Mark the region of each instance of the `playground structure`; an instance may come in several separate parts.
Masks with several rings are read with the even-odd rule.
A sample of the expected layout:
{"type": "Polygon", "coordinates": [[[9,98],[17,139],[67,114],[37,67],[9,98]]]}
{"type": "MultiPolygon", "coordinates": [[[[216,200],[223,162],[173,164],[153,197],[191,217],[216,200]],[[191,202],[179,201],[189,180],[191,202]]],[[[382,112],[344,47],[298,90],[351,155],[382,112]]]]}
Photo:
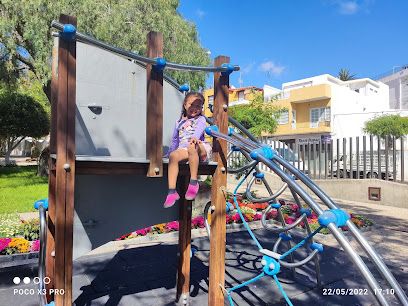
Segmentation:
{"type": "MultiPolygon", "coordinates": [[[[163,68],[214,72],[214,104],[212,126],[205,131],[213,137],[213,162],[200,163],[199,174],[213,174],[211,201],[205,212],[212,211],[208,305],[223,305],[226,231],[225,221],[227,208],[225,202],[227,166],[227,142],[231,143],[249,159],[254,160],[236,172],[251,168],[257,171],[248,187],[247,194],[255,178],[264,179],[256,164],[261,161],[280,176],[285,183],[275,194],[264,180],[271,197],[252,200],[260,202],[270,201],[270,209],[277,209],[282,222],[282,228],[270,228],[263,217],[263,222],[267,229],[280,235],[273,250],[264,250],[248,228],[263,257],[264,272],[249,283],[266,274],[272,276],[279,285],[276,275],[282,266],[293,269],[314,259],[318,286],[320,274],[317,253],[323,249],[312,241],[318,230],[313,232],[307,227],[308,237],[292,248],[288,231],[295,227],[313,211],[320,217],[321,225],[328,228],[350,257],[381,305],[389,305],[378,284],[365,264],[338,228],[345,225],[364,249],[395,293],[402,305],[408,304],[408,299],[384,263],[354,225],[332,200],[302,173],[269,148],[263,146],[237,122],[228,116],[228,100],[229,74],[240,67],[229,64],[229,57],[220,56],[215,59],[215,67],[197,67],[165,62],[163,58],[163,41],[160,33],[150,32],[147,38],[147,57],[142,56],[110,46],[76,31],[76,17],[61,15],[59,22],[53,22],[53,26],[61,31],[58,44],[53,50],[52,111],[47,237],[41,236],[40,275],[49,276],[51,283],[39,285],[55,291],[54,295],[43,296],[41,303],[45,305],[53,300],[58,305],[72,305],[72,261],[93,249],[136,228],[178,219],[180,224],[179,239],[179,260],[176,300],[181,304],[189,304],[189,283],[191,243],[191,202],[184,199],[189,177],[188,165],[181,164],[179,179],[179,216],[174,208],[165,210],[161,206],[167,191],[166,179],[167,161],[163,159],[163,146],[169,144],[174,120],[178,118],[185,88],[163,75],[163,68]],[[311,208],[301,210],[302,216],[292,225],[286,226],[276,199],[288,186],[296,202],[300,204],[299,196],[311,208]],[[294,175],[306,184],[332,210],[325,212],[294,180],[294,175]],[[310,239],[312,251],[303,261],[295,262],[290,254],[310,239]],[[243,137],[228,128],[228,120],[243,131],[248,138],[243,137]],[[282,240],[286,242],[289,251],[282,255],[276,252],[282,240]],[[57,294],[56,289],[64,291],[64,295],[57,294]],[[288,255],[291,261],[283,260],[288,255]],[[58,79],[55,73],[58,66],[58,79]]],[[[45,221],[44,206],[40,206],[40,214],[45,221]]],[[[228,290],[229,299],[232,291],[246,284],[228,290]]],[[[47,226],[41,222],[42,229],[47,226]]]]}

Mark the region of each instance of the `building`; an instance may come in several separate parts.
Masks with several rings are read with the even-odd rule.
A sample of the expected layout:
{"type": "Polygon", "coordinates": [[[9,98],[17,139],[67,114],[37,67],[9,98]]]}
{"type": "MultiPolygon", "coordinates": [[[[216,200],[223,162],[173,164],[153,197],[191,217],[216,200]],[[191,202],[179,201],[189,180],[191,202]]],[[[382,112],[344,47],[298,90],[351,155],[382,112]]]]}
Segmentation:
{"type": "Polygon", "coordinates": [[[403,66],[394,66],[392,71],[387,72],[382,74],[374,78],[376,80],[385,84],[389,85],[389,108],[391,109],[408,110],[408,64],[403,66]]]}
{"type": "Polygon", "coordinates": [[[281,90],[264,85],[265,100],[278,93],[278,100],[272,103],[288,109],[280,115],[277,132],[271,138],[289,143],[313,143],[317,141],[332,138],[354,137],[363,135],[364,123],[379,115],[390,113],[395,114],[400,112],[389,109],[389,85],[366,78],[348,81],[342,81],[328,74],[310,78],[284,83],[281,90]]]}
{"type": "MultiPolygon", "coordinates": [[[[230,86],[229,91],[229,106],[239,105],[244,104],[248,104],[253,100],[254,96],[254,92],[259,92],[263,93],[263,89],[257,87],[251,86],[247,87],[237,88],[230,86]]],[[[214,100],[214,89],[212,88],[204,91],[203,93],[205,97],[204,115],[208,117],[212,117],[212,114],[208,106],[213,104],[214,100]]]]}

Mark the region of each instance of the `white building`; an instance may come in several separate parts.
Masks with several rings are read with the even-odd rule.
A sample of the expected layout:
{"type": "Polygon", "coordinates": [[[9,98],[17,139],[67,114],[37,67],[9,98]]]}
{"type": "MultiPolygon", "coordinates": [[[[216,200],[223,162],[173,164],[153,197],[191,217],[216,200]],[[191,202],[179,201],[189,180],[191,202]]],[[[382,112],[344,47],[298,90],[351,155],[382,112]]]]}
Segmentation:
{"type": "Polygon", "coordinates": [[[408,65],[403,66],[395,66],[393,70],[383,74],[375,78],[377,80],[389,86],[389,107],[392,109],[408,110],[408,65]]]}
{"type": "Polygon", "coordinates": [[[300,139],[322,139],[326,137],[337,138],[363,136],[363,128],[365,122],[383,114],[400,114],[404,116],[408,116],[408,111],[392,109],[389,106],[389,85],[366,78],[348,81],[342,81],[328,74],[322,75],[286,83],[282,84],[282,91],[265,84],[264,88],[265,100],[279,91],[281,96],[275,103],[280,106],[287,108],[287,114],[282,114],[278,130],[272,137],[290,143],[299,142],[300,139]]]}

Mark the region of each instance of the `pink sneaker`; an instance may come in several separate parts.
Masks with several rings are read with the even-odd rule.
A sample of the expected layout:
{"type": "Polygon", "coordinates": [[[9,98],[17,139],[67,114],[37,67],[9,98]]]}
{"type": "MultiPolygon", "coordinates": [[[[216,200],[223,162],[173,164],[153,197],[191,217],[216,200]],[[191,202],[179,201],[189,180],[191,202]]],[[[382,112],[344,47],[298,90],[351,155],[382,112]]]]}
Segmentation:
{"type": "Polygon", "coordinates": [[[188,189],[186,193],[185,198],[187,200],[194,200],[195,196],[196,197],[199,187],[198,181],[197,184],[194,186],[190,184],[189,183],[188,189]]]}
{"type": "Polygon", "coordinates": [[[165,202],[163,206],[164,208],[168,208],[172,207],[179,198],[179,194],[176,192],[173,194],[167,195],[166,201],[165,202]]]}

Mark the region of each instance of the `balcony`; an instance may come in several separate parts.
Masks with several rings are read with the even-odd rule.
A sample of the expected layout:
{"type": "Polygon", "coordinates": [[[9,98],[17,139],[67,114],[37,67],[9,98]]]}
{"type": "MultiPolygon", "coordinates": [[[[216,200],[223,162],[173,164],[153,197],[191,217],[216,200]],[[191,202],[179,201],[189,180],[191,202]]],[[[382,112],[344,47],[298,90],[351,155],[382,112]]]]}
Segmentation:
{"type": "Polygon", "coordinates": [[[312,86],[296,89],[290,91],[290,101],[293,103],[300,103],[314,101],[319,100],[330,99],[331,97],[331,88],[329,84],[320,84],[318,85],[312,86]]]}
{"type": "Polygon", "coordinates": [[[305,122],[297,123],[296,126],[296,130],[293,131],[302,132],[311,132],[309,133],[318,132],[331,132],[331,122],[329,121],[325,121],[323,122],[318,122],[318,123],[314,128],[313,125],[309,122],[305,122]]]}

